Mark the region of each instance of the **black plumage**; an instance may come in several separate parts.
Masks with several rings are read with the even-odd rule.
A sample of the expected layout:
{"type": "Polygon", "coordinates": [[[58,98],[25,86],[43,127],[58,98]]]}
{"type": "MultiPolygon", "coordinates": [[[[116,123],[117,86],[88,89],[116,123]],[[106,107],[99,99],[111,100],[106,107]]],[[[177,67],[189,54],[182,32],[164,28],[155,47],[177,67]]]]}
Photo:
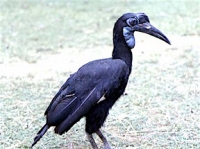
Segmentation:
{"type": "Polygon", "coordinates": [[[94,149],[98,148],[92,136],[93,133],[96,133],[102,140],[104,144],[104,148],[111,149],[111,148],[99,129],[100,129],[107,117],[110,109],[117,100],[123,93],[126,87],[131,70],[132,66],[132,54],[131,49],[134,48],[135,44],[134,32],[137,31],[146,33],[156,37],[170,44],[170,43],[166,36],[161,32],[150,24],[149,20],[146,14],[142,13],[126,13],[117,20],[114,26],[113,33],[113,43],[114,47],[113,49],[112,58],[97,60],[88,63],[79,68],[77,72],[71,75],[60,89],[53,99],[45,112],[46,118],[46,123],[41,129],[38,133],[34,140],[33,147],[51,126],[55,126],[55,133],[60,134],[60,135],[67,131],[77,122],[83,117],[86,117],[86,125],[85,130],[88,136],[89,141],[94,149]]]}

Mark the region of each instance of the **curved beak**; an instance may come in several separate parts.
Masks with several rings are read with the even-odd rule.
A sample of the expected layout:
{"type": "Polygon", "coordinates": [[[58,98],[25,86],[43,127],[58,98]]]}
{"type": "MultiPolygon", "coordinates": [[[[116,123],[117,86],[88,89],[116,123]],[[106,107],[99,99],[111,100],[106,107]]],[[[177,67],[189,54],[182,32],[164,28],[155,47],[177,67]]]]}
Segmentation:
{"type": "Polygon", "coordinates": [[[134,26],[134,30],[137,31],[141,32],[146,33],[160,39],[169,44],[171,44],[167,37],[160,31],[149,23],[150,22],[144,22],[146,23],[139,24],[134,26]]]}

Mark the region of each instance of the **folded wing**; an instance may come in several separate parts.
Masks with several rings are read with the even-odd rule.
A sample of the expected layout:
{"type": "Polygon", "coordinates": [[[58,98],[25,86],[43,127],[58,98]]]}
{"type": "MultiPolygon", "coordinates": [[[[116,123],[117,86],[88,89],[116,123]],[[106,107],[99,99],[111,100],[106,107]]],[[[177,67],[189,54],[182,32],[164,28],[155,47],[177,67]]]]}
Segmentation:
{"type": "Polygon", "coordinates": [[[69,130],[72,126],[84,116],[85,116],[90,109],[100,100],[102,96],[111,91],[119,87],[122,80],[127,73],[123,73],[127,68],[126,64],[120,60],[116,60],[114,63],[119,66],[118,69],[111,67],[113,65],[109,63],[114,62],[109,60],[99,61],[99,66],[96,70],[96,65],[97,61],[89,63],[82,67],[66,81],[59,91],[55,96],[47,109],[45,113],[47,116],[47,124],[50,126],[56,126],[55,132],[59,134],[63,134],[64,132],[69,130]]]}

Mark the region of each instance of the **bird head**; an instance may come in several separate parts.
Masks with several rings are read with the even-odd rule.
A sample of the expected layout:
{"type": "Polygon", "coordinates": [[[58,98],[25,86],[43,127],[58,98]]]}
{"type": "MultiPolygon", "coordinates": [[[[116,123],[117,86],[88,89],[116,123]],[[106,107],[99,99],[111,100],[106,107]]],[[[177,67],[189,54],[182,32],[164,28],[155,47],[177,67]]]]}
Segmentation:
{"type": "Polygon", "coordinates": [[[136,31],[145,33],[160,39],[169,44],[170,44],[170,42],[166,36],[160,31],[157,28],[150,24],[150,22],[148,16],[144,13],[126,13],[119,18],[115,24],[114,31],[114,36],[117,36],[117,34],[115,34],[115,30],[120,31],[118,30],[122,29],[122,33],[126,43],[131,50],[135,45],[135,43],[134,32],[136,31]]]}

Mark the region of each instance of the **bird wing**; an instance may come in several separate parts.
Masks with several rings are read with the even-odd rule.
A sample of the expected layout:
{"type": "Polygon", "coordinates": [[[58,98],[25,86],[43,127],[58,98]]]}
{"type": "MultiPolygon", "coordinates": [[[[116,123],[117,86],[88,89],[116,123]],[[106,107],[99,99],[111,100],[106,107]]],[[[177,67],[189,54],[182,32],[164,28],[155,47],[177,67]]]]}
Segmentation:
{"type": "Polygon", "coordinates": [[[47,109],[45,113],[47,116],[47,123],[52,126],[56,126],[55,131],[56,133],[61,134],[67,131],[89,111],[94,105],[98,103],[102,96],[114,89],[119,87],[122,80],[127,75],[127,71],[128,67],[124,62],[120,60],[115,60],[108,59],[104,60],[100,60],[91,62],[83,66],[74,74],[68,79],[55,96],[47,109]]]}

